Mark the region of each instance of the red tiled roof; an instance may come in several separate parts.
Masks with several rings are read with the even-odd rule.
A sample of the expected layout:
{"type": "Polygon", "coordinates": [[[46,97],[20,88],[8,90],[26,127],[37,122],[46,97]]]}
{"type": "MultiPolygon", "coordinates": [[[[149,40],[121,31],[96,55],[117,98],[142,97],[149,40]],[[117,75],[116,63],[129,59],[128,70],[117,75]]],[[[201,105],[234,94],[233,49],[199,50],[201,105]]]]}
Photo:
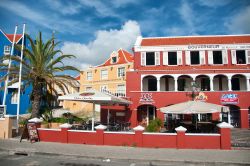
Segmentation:
{"type": "Polygon", "coordinates": [[[75,77],[76,80],[80,80],[80,75],[79,75],[75,77]]]}
{"type": "Polygon", "coordinates": [[[224,44],[243,43],[250,43],[250,35],[237,35],[233,36],[227,35],[229,36],[201,36],[179,37],[153,38],[142,38],[141,45],[142,46],[147,46],[174,45],[180,45],[199,44],[224,44]]]}
{"type": "Polygon", "coordinates": [[[111,55],[109,58],[105,63],[99,66],[99,67],[104,66],[114,65],[121,64],[125,64],[131,62],[133,62],[134,57],[128,52],[122,49],[120,49],[117,51],[118,55],[118,59],[117,63],[111,63],[111,55]]]}
{"type": "MultiPolygon", "coordinates": [[[[13,43],[14,34],[5,34],[11,43],[12,41],[13,43]]],[[[16,42],[17,42],[22,38],[22,34],[16,34],[15,41],[16,42]]]]}

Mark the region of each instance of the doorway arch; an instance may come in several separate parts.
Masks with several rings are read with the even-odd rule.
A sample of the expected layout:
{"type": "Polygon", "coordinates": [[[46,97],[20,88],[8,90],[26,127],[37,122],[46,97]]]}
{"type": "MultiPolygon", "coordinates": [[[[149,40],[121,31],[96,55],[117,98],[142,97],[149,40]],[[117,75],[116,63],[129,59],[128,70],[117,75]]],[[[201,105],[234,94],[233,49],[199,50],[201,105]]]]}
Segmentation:
{"type": "Polygon", "coordinates": [[[137,120],[139,124],[140,125],[146,127],[149,123],[150,120],[154,120],[157,116],[156,113],[157,115],[156,107],[154,105],[146,104],[145,105],[141,105],[137,107],[137,120]]]}
{"type": "MultiPolygon", "coordinates": [[[[240,107],[236,105],[229,104],[224,106],[228,106],[230,111],[230,120],[231,126],[232,124],[235,128],[239,128],[240,126],[240,107]]],[[[229,119],[225,114],[223,115],[222,116],[222,121],[227,122],[228,122],[228,118],[229,119]]]]}

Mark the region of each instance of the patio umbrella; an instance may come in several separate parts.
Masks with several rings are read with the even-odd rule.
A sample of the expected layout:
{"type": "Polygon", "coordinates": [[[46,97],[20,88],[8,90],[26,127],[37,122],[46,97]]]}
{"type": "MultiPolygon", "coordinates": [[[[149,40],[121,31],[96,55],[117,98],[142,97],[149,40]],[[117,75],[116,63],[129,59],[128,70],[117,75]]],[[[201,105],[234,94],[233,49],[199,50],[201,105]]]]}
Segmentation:
{"type": "Polygon", "coordinates": [[[186,101],[188,102],[184,102],[172,105],[165,107],[160,108],[160,111],[164,113],[175,114],[203,114],[219,112],[227,112],[229,111],[228,107],[220,105],[210,103],[199,101],[186,101]]]}
{"type": "Polygon", "coordinates": [[[58,100],[65,100],[76,101],[80,101],[84,102],[93,103],[93,107],[92,124],[92,130],[94,130],[95,109],[95,104],[106,105],[123,104],[127,104],[125,105],[131,104],[131,102],[122,98],[115,96],[114,95],[101,92],[93,90],[89,91],[87,91],[78,93],[70,94],[58,97],[58,100]]]}

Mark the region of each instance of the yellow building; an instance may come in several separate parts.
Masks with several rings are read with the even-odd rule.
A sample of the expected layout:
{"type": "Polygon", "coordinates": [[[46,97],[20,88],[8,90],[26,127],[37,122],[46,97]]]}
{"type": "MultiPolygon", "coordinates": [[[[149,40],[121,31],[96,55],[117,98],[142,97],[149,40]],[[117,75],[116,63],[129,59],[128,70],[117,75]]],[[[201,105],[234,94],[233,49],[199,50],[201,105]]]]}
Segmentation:
{"type": "MultiPolygon", "coordinates": [[[[113,95],[125,97],[126,95],[126,71],[133,69],[133,55],[132,55],[128,52],[122,49],[117,50],[119,51],[113,51],[108,59],[102,64],[98,66],[92,67],[90,67],[80,73],[80,92],[87,91],[93,89],[93,90],[102,91],[113,94],[113,95]]],[[[88,116],[89,114],[92,110],[92,104],[81,102],[73,101],[75,102],[69,101],[64,101],[63,103],[63,107],[72,111],[75,112],[81,111],[83,113],[88,116]]],[[[96,111],[100,110],[100,107],[96,106],[96,111]]]]}

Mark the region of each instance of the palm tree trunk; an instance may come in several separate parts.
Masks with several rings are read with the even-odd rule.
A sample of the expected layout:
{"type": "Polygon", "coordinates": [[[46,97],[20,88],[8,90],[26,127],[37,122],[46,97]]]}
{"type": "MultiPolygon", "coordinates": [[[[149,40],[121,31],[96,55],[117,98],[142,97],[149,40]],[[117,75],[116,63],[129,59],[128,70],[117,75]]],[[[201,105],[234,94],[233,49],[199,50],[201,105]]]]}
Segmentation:
{"type": "Polygon", "coordinates": [[[40,104],[41,100],[41,95],[42,97],[41,92],[41,88],[39,84],[34,84],[33,90],[33,94],[32,109],[32,113],[31,117],[34,118],[39,117],[40,104]]]}

